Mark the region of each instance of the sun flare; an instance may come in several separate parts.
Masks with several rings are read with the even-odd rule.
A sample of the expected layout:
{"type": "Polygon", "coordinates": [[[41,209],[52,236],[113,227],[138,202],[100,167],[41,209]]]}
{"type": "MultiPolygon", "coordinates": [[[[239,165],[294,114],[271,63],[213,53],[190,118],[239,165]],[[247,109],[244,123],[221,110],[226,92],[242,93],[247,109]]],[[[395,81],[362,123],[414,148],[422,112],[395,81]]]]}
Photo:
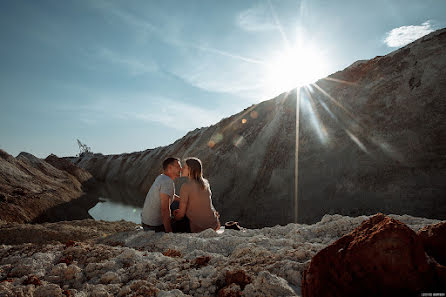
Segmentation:
{"type": "Polygon", "coordinates": [[[274,54],[267,65],[266,74],[266,83],[268,91],[277,95],[285,91],[311,83],[327,75],[327,69],[329,69],[325,56],[318,48],[307,46],[295,46],[287,50],[274,54]]]}

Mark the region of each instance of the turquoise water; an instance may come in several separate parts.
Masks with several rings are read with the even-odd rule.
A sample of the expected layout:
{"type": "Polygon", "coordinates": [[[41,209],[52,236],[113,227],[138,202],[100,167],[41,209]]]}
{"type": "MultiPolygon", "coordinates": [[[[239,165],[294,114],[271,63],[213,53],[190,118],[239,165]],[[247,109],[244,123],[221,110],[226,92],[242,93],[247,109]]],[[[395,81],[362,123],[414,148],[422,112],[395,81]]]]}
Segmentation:
{"type": "Polygon", "coordinates": [[[98,197],[99,202],[94,206],[88,210],[89,215],[95,220],[114,221],[118,221],[123,220],[133,222],[139,224],[141,222],[140,217],[141,210],[145,199],[145,194],[129,188],[113,184],[99,184],[94,190],[94,195],[98,197]]]}
{"type": "Polygon", "coordinates": [[[88,212],[95,220],[114,221],[124,220],[140,224],[141,222],[140,216],[141,212],[141,208],[130,205],[127,205],[115,202],[109,199],[101,197],[99,202],[92,208],[88,212]]]}

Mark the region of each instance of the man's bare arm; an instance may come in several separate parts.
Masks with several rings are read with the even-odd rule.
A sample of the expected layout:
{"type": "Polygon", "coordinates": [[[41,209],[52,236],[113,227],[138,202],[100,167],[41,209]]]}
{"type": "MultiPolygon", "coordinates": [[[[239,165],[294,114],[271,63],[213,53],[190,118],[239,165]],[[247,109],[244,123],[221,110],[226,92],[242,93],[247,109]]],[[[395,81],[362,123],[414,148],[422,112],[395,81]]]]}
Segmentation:
{"type": "Polygon", "coordinates": [[[179,196],[175,194],[174,195],[174,201],[180,201],[180,196],[179,196]]]}
{"type": "Polygon", "coordinates": [[[172,232],[171,223],[170,201],[170,196],[166,194],[162,193],[160,193],[161,209],[162,219],[164,227],[166,232],[172,232]]]}

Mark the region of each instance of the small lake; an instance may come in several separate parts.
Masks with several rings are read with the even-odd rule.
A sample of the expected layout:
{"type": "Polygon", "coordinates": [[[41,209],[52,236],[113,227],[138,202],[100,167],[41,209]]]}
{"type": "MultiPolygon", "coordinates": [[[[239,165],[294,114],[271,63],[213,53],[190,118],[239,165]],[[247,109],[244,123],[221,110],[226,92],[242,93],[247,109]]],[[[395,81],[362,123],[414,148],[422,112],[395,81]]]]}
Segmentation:
{"type": "Polygon", "coordinates": [[[113,221],[118,221],[123,220],[133,222],[139,224],[141,223],[140,215],[144,202],[146,193],[142,193],[130,188],[121,185],[104,183],[105,184],[98,184],[89,194],[94,196],[98,201],[93,207],[88,210],[88,214],[95,220],[113,221]]]}

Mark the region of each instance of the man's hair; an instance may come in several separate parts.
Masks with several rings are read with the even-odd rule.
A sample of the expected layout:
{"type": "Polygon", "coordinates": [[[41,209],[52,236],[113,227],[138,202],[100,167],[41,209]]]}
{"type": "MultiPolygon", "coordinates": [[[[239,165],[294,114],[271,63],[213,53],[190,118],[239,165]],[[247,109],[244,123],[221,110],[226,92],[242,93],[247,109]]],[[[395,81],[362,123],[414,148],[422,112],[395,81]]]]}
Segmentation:
{"type": "Polygon", "coordinates": [[[175,157],[170,157],[166,159],[165,159],[162,164],[163,170],[165,170],[169,167],[168,166],[177,161],[180,161],[180,159],[175,157]]]}

